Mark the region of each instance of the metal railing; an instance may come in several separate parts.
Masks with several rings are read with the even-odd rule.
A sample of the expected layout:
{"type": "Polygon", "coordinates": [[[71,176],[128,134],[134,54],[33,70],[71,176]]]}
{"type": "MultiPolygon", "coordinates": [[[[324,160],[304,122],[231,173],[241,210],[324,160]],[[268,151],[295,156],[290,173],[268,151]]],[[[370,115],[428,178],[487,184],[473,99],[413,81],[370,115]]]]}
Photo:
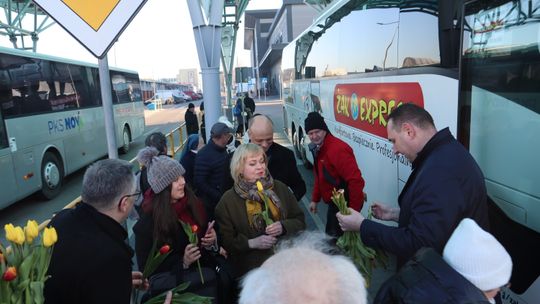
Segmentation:
{"type": "MultiPolygon", "coordinates": [[[[182,149],[186,143],[187,137],[184,133],[188,134],[187,133],[186,126],[185,122],[181,123],[179,127],[177,127],[165,135],[168,140],[168,146],[170,150],[173,159],[178,152],[178,151],[182,149]],[[175,138],[176,133],[178,136],[178,145],[176,145],[175,138]]],[[[79,196],[62,208],[61,210],[74,208],[77,204],[81,202],[82,200],[81,196],[79,196]]],[[[43,230],[50,222],[55,215],[54,213],[51,218],[44,221],[39,225],[39,231],[43,230]]],[[[135,157],[128,162],[132,163],[136,161],[135,157]]]]}

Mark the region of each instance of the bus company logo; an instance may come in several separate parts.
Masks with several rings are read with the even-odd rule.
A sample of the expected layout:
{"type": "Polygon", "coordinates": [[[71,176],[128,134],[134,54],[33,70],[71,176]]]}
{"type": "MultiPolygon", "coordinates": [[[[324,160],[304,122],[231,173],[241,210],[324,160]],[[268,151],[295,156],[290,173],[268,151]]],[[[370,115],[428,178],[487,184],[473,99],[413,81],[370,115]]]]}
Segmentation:
{"type": "Polygon", "coordinates": [[[79,113],[75,116],[71,116],[54,120],[49,120],[48,123],[48,128],[49,134],[58,133],[60,133],[69,130],[76,129],[76,128],[80,130],[84,125],[82,118],[79,113]]]}
{"type": "Polygon", "coordinates": [[[423,94],[419,83],[357,83],[355,84],[337,84],[334,91],[334,114],[337,121],[345,124],[365,131],[378,136],[386,138],[387,134],[386,128],[388,115],[397,107],[403,103],[414,103],[424,108],[423,94]]]}

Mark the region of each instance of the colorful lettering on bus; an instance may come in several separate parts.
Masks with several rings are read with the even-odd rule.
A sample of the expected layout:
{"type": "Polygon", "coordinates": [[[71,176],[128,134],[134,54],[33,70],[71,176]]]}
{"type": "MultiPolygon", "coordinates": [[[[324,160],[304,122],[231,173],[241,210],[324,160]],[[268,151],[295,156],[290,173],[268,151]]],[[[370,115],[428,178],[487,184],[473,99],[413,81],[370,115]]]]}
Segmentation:
{"type": "Polygon", "coordinates": [[[397,107],[403,103],[413,103],[423,107],[424,101],[421,86],[417,83],[354,83],[352,84],[336,84],[334,92],[334,112],[336,121],[381,137],[386,138],[387,134],[386,129],[388,115],[397,107]]]}

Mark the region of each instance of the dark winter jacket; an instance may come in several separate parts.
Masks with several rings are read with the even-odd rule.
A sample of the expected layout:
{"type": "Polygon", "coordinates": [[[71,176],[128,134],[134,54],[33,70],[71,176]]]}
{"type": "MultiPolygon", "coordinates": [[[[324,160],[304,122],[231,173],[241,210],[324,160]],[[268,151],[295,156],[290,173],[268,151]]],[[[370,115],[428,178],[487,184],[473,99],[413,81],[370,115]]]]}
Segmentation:
{"type": "Polygon", "coordinates": [[[251,113],[252,116],[255,112],[255,110],[256,106],[254,101],[251,97],[247,96],[246,96],[243,101],[244,101],[244,105],[247,111],[248,108],[251,113]]]}
{"type": "Polygon", "coordinates": [[[180,160],[181,165],[183,166],[186,172],[185,172],[184,176],[186,183],[187,183],[194,188],[194,176],[195,160],[197,155],[198,154],[191,151],[187,151],[186,154],[183,155],[180,160]]]}
{"type": "Polygon", "coordinates": [[[369,220],[363,221],[360,230],[361,236],[364,243],[371,247],[381,248],[397,255],[399,267],[409,259],[422,247],[431,247],[441,254],[444,246],[454,230],[463,218],[470,218],[476,221],[484,230],[489,230],[486,197],[486,190],[482,173],[475,161],[465,148],[455,140],[447,128],[438,132],[425,146],[418,154],[412,165],[412,172],[398,199],[400,210],[398,227],[392,227],[369,220]]]}
{"type": "Polygon", "coordinates": [[[436,251],[430,248],[421,248],[413,258],[402,267],[400,271],[384,283],[379,290],[374,300],[373,304],[430,304],[434,303],[443,304],[490,304],[484,293],[448,265],[436,251]]]}
{"type": "Polygon", "coordinates": [[[210,220],[213,218],[213,212],[208,212],[210,207],[215,207],[224,191],[225,190],[221,188],[224,180],[224,174],[228,174],[226,167],[226,163],[228,162],[229,156],[225,148],[219,147],[211,139],[209,141],[197,154],[195,160],[194,183],[198,196],[202,198],[207,208],[208,215],[210,220]]]}
{"type": "Polygon", "coordinates": [[[186,110],[184,119],[186,124],[187,134],[188,136],[192,134],[198,134],[199,128],[198,122],[196,114],[188,110],[186,110]]]}
{"type": "Polygon", "coordinates": [[[266,153],[268,160],[268,168],[271,175],[275,180],[279,180],[289,187],[293,191],[294,195],[299,202],[306,192],[306,188],[305,183],[297,169],[295,156],[292,151],[276,143],[273,143],[266,153]]]}
{"type": "Polygon", "coordinates": [[[315,179],[312,197],[312,202],[318,202],[322,199],[325,203],[331,203],[332,189],[342,187],[340,185],[346,186],[347,197],[351,208],[358,211],[362,209],[364,198],[363,191],[364,185],[364,181],[362,177],[352,150],[350,146],[330,133],[327,133],[323,143],[318,151],[315,158],[314,175],[315,179]]]}
{"type": "MultiPolygon", "coordinates": [[[[252,269],[258,267],[268,258],[274,253],[271,249],[266,250],[250,249],[248,244],[248,240],[259,236],[260,234],[249,225],[245,200],[238,195],[232,188],[223,195],[216,208],[216,219],[219,226],[219,234],[222,245],[229,254],[228,259],[234,272],[233,276],[237,278],[242,276],[252,269]]],[[[305,223],[304,214],[294,196],[284,184],[274,179],[274,190],[287,214],[286,218],[280,220],[284,229],[285,236],[292,236],[305,228],[305,223]]]]}
{"type": "MultiPolygon", "coordinates": [[[[151,213],[144,212],[133,228],[135,236],[135,250],[139,269],[143,269],[146,263],[154,241],[153,233],[154,229],[154,223],[153,214],[151,213]]],[[[176,236],[169,245],[172,251],[169,255],[156,270],[155,273],[171,271],[174,272],[182,272],[182,264],[185,248],[189,243],[188,237],[185,233],[179,221],[175,232],[176,236]]],[[[199,239],[203,237],[206,230],[206,223],[199,224],[199,239]]],[[[201,250],[203,257],[201,260],[202,266],[206,265],[209,259],[206,250],[201,250]]],[[[192,208],[204,208],[199,200],[195,197],[195,202],[199,205],[192,208]]],[[[159,243],[155,245],[157,249],[161,248],[165,244],[159,243]]],[[[195,269],[197,266],[196,262],[189,267],[195,269]]],[[[188,191],[189,195],[193,195],[192,191],[188,191]]]]}
{"type": "Polygon", "coordinates": [[[132,285],[132,279],[131,275],[132,267],[131,261],[133,252],[125,242],[128,234],[121,225],[110,217],[99,212],[89,204],[81,203],[74,209],[66,209],[57,214],[49,224],[56,229],[58,236],[58,241],[55,245],[48,273],[51,277],[46,281],[44,294],[46,303],[62,304],[81,303],[106,303],[117,304],[122,303],[129,304],[132,285]]]}

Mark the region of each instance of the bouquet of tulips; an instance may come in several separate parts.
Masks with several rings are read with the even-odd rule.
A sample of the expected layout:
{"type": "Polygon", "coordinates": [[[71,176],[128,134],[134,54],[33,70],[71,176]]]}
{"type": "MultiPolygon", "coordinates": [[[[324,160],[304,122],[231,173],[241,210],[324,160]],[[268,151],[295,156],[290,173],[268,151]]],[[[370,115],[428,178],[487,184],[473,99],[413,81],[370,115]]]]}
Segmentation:
{"type": "MultiPolygon", "coordinates": [[[[337,246],[344,251],[346,255],[350,257],[365,279],[366,283],[366,287],[369,287],[373,268],[378,264],[386,268],[388,257],[384,251],[377,251],[365,245],[362,241],[359,233],[355,231],[346,231],[337,241],[337,246]]],[[[344,197],[344,189],[336,190],[334,189],[331,199],[338,208],[341,214],[348,215],[350,214],[347,203],[344,197]]],[[[371,218],[371,211],[368,217],[371,218]]]]}
{"type": "Polygon", "coordinates": [[[39,236],[39,230],[37,222],[33,220],[29,220],[24,228],[10,224],[4,225],[6,239],[11,245],[7,248],[0,244],[0,303],[28,303],[37,304],[44,303],[43,291],[45,282],[49,276],[46,275],[52,254],[53,246],[57,240],[56,230],[53,228],[45,228],[41,236],[41,240],[36,240],[39,236]]]}
{"type": "MultiPolygon", "coordinates": [[[[182,221],[180,221],[182,225],[184,231],[188,237],[190,243],[196,245],[198,244],[198,235],[197,237],[198,226],[196,225],[189,225],[189,224],[182,221]]],[[[200,262],[201,261],[197,260],[197,264],[199,273],[201,279],[201,283],[204,284],[204,279],[201,268],[200,262]]]]}
{"type": "Polygon", "coordinates": [[[270,216],[269,211],[269,203],[270,205],[269,199],[267,195],[264,191],[264,187],[260,181],[257,181],[256,184],[257,188],[257,192],[259,196],[264,203],[264,209],[261,213],[262,216],[267,226],[273,223],[275,223],[274,222],[270,216]]]}

